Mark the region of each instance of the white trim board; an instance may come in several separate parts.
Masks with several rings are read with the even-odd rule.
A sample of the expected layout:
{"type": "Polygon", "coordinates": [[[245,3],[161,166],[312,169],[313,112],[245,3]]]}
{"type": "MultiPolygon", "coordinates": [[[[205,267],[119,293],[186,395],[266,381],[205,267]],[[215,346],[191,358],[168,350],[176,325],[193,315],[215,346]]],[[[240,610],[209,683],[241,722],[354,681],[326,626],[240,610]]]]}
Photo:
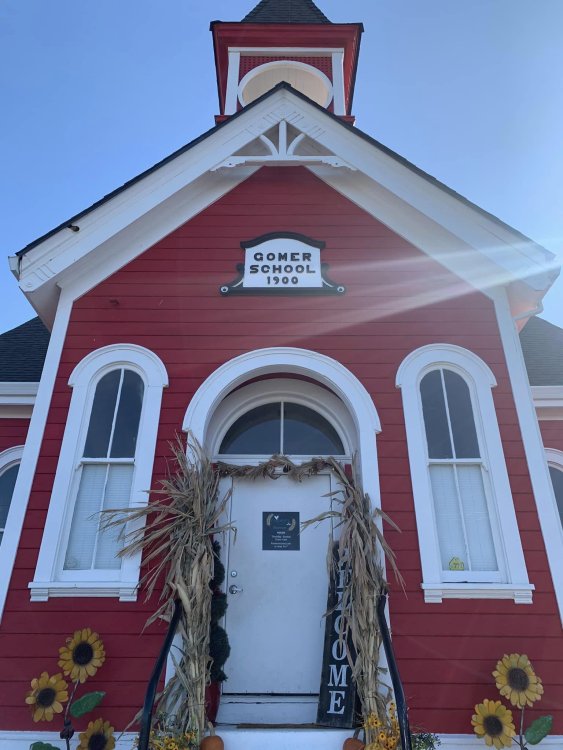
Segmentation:
{"type": "Polygon", "coordinates": [[[547,251],[472,207],[374,144],[361,137],[319,108],[287,89],[279,88],[239,113],[193,146],[77,220],[79,232],[62,229],[20,257],[20,285],[31,301],[52,315],[56,283],[64,288],[73,267],[82,273],[81,295],[101,281],[94,268],[104,266],[102,277],[106,277],[234,187],[253,172],[249,167],[224,169],[213,175],[208,173],[283,119],[356,170],[351,177],[343,167],[312,169],[317,175],[425,252],[450,265],[463,278],[470,277],[475,285],[483,289],[527,278],[526,297],[522,303],[532,309],[553,280],[549,266],[553,258],[547,251]],[[407,208],[410,215],[406,234],[400,219],[407,208]],[[438,236],[440,249],[436,255],[434,235],[438,236]],[[83,263],[95,251],[97,260],[83,263]],[[377,199],[378,193],[386,199],[381,204],[377,199]]]}
{"type": "Polygon", "coordinates": [[[563,385],[555,385],[553,386],[532,386],[531,390],[534,404],[539,421],[556,421],[563,420],[563,385]]]}
{"type": "Polygon", "coordinates": [[[558,513],[540,431],[521,347],[514,321],[511,316],[506,296],[499,290],[495,303],[496,314],[510,380],[532,487],[547,555],[561,622],[563,626],[563,567],[561,563],[563,552],[563,533],[558,513]]]}
{"type": "Polygon", "coordinates": [[[72,302],[63,293],[59,302],[43,368],[42,378],[38,387],[36,404],[32,415],[12,500],[14,512],[10,513],[9,522],[5,530],[6,542],[0,549],[0,570],[4,571],[0,579],[0,622],[3,613],[12,572],[22,530],[43,437],[53,390],[72,306],[72,302]]]}

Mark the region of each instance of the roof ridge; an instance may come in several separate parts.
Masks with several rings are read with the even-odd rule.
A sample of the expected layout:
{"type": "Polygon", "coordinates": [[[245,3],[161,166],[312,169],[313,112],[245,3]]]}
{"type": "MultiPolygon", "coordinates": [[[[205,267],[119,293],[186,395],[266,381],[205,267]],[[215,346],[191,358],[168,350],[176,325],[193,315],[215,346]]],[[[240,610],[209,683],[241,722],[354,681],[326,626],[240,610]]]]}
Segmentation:
{"type": "Polygon", "coordinates": [[[276,23],[299,24],[330,24],[331,22],[319,9],[312,0],[262,0],[242,19],[242,23],[276,23]]]}

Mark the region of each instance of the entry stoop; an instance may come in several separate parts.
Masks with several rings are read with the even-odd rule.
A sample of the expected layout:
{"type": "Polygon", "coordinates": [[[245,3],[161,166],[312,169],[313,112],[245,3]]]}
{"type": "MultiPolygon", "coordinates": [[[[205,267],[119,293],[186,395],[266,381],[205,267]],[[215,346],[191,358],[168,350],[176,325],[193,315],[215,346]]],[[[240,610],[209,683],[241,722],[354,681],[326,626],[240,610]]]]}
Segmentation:
{"type": "Polygon", "coordinates": [[[341,750],[345,739],[352,736],[354,730],[330,729],[317,727],[305,728],[297,728],[275,727],[240,728],[235,725],[217,725],[216,732],[224,741],[226,750],[341,750]]]}

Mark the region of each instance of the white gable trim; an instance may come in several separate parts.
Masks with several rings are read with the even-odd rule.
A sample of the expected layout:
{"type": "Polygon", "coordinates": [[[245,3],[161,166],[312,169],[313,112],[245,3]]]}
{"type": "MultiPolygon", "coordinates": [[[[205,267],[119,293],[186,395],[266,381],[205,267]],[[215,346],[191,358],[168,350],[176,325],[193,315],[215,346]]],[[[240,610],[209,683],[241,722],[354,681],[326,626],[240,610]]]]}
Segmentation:
{"type": "Polygon", "coordinates": [[[54,385],[72,306],[72,302],[63,292],[59,303],[47,351],[41,379],[38,389],[36,403],[32,415],[12,500],[13,510],[10,515],[10,529],[2,549],[0,562],[2,573],[0,577],[0,622],[3,613],[12,572],[26,513],[50,405],[54,385]]]}
{"type": "Polygon", "coordinates": [[[314,170],[322,179],[414,244],[482,289],[526,277],[528,281],[531,307],[551,282],[553,274],[546,269],[552,256],[543,249],[466,204],[389,154],[343,126],[340,122],[286,89],[278,89],[259,102],[247,108],[201,141],[77,220],[79,232],[62,229],[22,256],[20,264],[20,285],[30,298],[44,305],[39,292],[43,286],[67,285],[69,276],[82,275],[81,294],[101,281],[92,268],[103,266],[105,278],[234,187],[253,172],[248,168],[225,169],[214,175],[207,174],[283,119],[358,171],[350,177],[343,168],[335,172],[321,168],[314,170]],[[96,263],[82,263],[96,250],[96,263]],[[407,227],[400,219],[408,208],[407,227]]]}
{"type": "Polygon", "coordinates": [[[499,289],[495,303],[496,313],[508,370],[531,482],[536,504],[560,616],[563,626],[563,567],[561,563],[563,551],[563,535],[540,431],[516,326],[511,316],[506,296],[499,289]]]}

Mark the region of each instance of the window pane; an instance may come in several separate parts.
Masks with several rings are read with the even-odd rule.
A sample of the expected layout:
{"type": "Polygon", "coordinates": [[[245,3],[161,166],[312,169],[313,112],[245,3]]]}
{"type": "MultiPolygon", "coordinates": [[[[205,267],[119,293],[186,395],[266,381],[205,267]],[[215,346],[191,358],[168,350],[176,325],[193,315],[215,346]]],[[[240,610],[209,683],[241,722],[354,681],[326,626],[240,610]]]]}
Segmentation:
{"type": "Polygon", "coordinates": [[[121,370],[114,370],[102,377],[97,385],[93,403],[89,426],[83,455],[87,457],[106,457],[107,455],[117,396],[121,370]]]}
{"type": "Polygon", "coordinates": [[[7,519],[16,480],[19,468],[19,464],[15,464],[9,468],[0,475],[0,543],[2,538],[7,519]]]}
{"type": "Polygon", "coordinates": [[[465,380],[459,375],[449,370],[444,370],[444,377],[456,458],[476,458],[480,456],[473,411],[470,395],[469,388],[465,380]]]}
{"type": "MultiPolygon", "coordinates": [[[[124,508],[129,506],[133,473],[133,465],[110,465],[103,506],[103,510],[124,508]]],[[[120,569],[122,560],[115,555],[122,545],[119,529],[105,529],[100,534],[97,545],[94,568],[99,569],[120,569]]]]}
{"type": "Polygon", "coordinates": [[[134,457],[135,453],[144,389],[144,384],[140,376],[130,370],[126,370],[124,376],[122,385],[110,455],[114,457],[126,458],[134,457]]]}
{"type": "Polygon", "coordinates": [[[424,420],[428,449],[429,458],[452,458],[452,452],[440,370],[434,370],[423,377],[420,386],[424,420]]]}
{"type": "Polygon", "coordinates": [[[453,467],[445,465],[431,465],[430,472],[441,561],[443,570],[449,570],[452,559],[457,558],[462,561],[466,570],[469,566],[463,531],[462,522],[453,467]]]}
{"type": "Polygon", "coordinates": [[[223,454],[250,454],[269,455],[281,452],[280,434],[281,430],[280,409],[280,403],[272,403],[263,405],[251,410],[238,419],[229,429],[222,442],[219,452],[223,454]]]}
{"type": "Polygon", "coordinates": [[[471,569],[478,571],[498,571],[498,565],[495,552],[490,520],[486,499],[481,466],[477,465],[458,465],[457,470],[466,530],[471,561],[471,569]]]}
{"type": "Polygon", "coordinates": [[[85,465],[82,469],[79,487],[72,520],[68,546],[64,566],[64,570],[83,570],[91,568],[99,521],[98,513],[102,506],[102,500],[108,467],[107,465],[85,465]]]}
{"type": "Polygon", "coordinates": [[[292,403],[284,403],[283,434],[283,453],[290,455],[344,455],[344,449],[341,441],[334,427],[323,417],[311,409],[304,406],[292,403]]]}
{"type": "Polygon", "coordinates": [[[554,491],[561,522],[563,525],[563,471],[551,466],[550,465],[549,469],[554,491]]]}

